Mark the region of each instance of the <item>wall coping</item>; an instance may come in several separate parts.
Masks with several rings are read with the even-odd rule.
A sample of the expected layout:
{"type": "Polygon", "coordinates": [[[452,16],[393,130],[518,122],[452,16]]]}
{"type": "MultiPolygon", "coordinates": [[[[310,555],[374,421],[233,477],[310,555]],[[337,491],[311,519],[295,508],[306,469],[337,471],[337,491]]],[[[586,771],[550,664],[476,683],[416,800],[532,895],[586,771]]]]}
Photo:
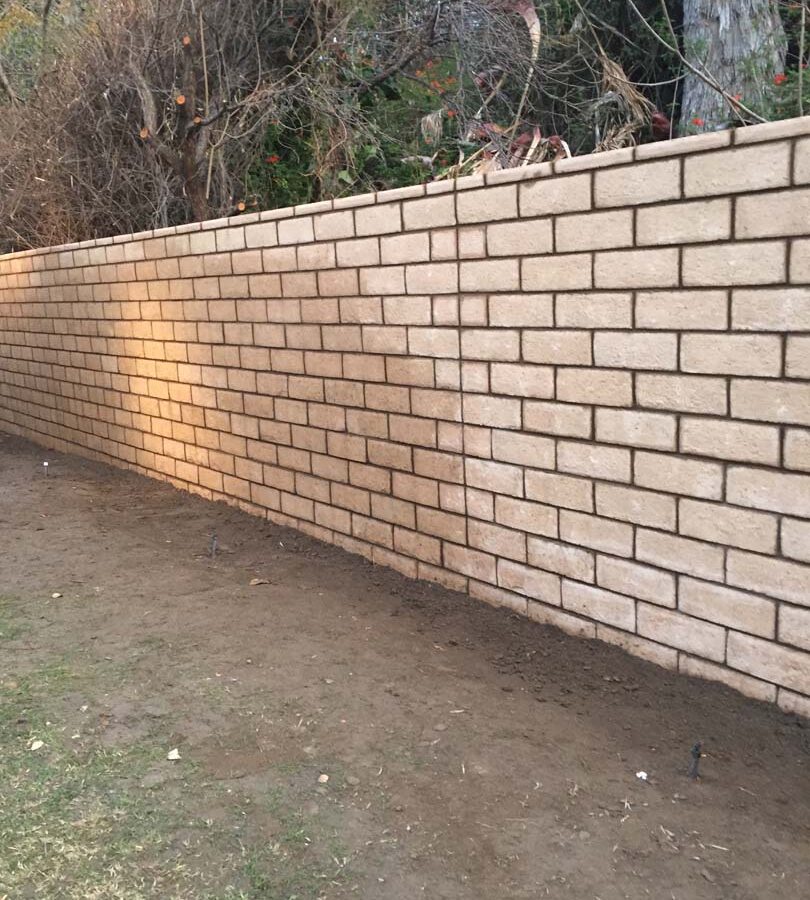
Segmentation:
{"type": "Polygon", "coordinates": [[[37,248],[0,255],[0,261],[127,243],[194,232],[310,215],[501,184],[506,184],[587,171],[737,146],[744,146],[810,134],[810,114],[801,117],[688,136],[604,152],[587,154],[553,162],[545,162],[478,175],[474,175],[309,203],[128,234],[110,236],[62,245],[37,248]]]}

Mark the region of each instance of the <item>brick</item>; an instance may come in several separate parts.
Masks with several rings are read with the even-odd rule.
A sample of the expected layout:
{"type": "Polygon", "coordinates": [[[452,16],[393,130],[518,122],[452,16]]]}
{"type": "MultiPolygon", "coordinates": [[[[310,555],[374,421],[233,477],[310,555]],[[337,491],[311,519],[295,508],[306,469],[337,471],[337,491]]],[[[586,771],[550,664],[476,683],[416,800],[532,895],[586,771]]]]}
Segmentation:
{"type": "Polygon", "coordinates": [[[525,397],[548,398],[554,397],[554,370],[550,367],[496,363],[491,366],[491,388],[494,393],[525,397]]]}
{"type": "Polygon", "coordinates": [[[380,242],[381,260],[382,264],[412,263],[430,260],[430,241],[428,232],[417,232],[419,233],[402,234],[382,238],[380,242]]]}
{"type": "Polygon", "coordinates": [[[777,695],[777,701],[779,708],[786,712],[810,718],[810,698],[787,690],[779,687],[777,695]]]}
{"type": "Polygon", "coordinates": [[[516,218],[518,214],[516,185],[504,185],[499,187],[491,187],[477,191],[464,191],[457,194],[457,212],[459,224],[483,222],[488,222],[499,219],[516,218]]]}
{"type": "Polygon", "coordinates": [[[676,519],[676,500],[668,495],[611,484],[596,484],[596,510],[598,514],[608,518],[635,523],[665,530],[674,530],[676,519]]]}
{"type": "Polygon", "coordinates": [[[684,614],[639,602],[637,611],[639,634],[665,644],[710,660],[722,662],[725,656],[725,629],[719,626],[707,623],[684,614]]]}
{"type": "Polygon", "coordinates": [[[570,404],[535,401],[526,401],[524,405],[523,420],[523,426],[526,430],[572,437],[590,437],[592,430],[592,413],[590,407],[570,404]]]}
{"type": "Polygon", "coordinates": [[[615,629],[601,623],[597,628],[597,639],[618,647],[630,654],[658,665],[673,670],[677,669],[678,659],[678,652],[675,650],[626,632],[615,629]]]}
{"type": "Polygon", "coordinates": [[[725,330],[728,326],[728,311],[727,290],[691,290],[687,291],[643,291],[638,293],[636,301],[636,327],[650,329],[695,330],[701,331],[714,330],[725,330]]]}
{"type": "Polygon", "coordinates": [[[556,299],[556,323],[558,327],[567,328],[631,328],[633,320],[632,293],[599,293],[597,294],[559,294],[556,299]]]}
{"type": "Polygon", "coordinates": [[[633,529],[631,525],[587,514],[561,509],[559,523],[561,539],[569,543],[598,550],[618,556],[630,557],[633,552],[633,529]]]}
{"type": "Polygon", "coordinates": [[[808,211],[810,207],[810,189],[804,188],[744,196],[738,197],[736,205],[736,237],[742,238],[770,237],[788,235],[806,235],[808,228],[808,211]]]}
{"type": "Polygon", "coordinates": [[[598,366],[655,370],[676,369],[678,352],[677,335],[653,332],[617,332],[601,331],[594,334],[594,362],[598,366]]]}
{"type": "Polygon", "coordinates": [[[513,497],[522,497],[523,489],[523,470],[517,466],[466,457],[465,463],[466,479],[466,485],[509,495],[513,497]]]}
{"type": "Polygon", "coordinates": [[[731,236],[731,199],[703,200],[669,205],[660,207],[642,208],[637,211],[637,244],[642,245],[659,245],[728,240],[731,236]]]}
{"type": "Polygon", "coordinates": [[[810,337],[795,337],[791,336],[787,338],[786,360],[785,371],[787,376],[793,378],[801,378],[810,380],[810,337]]]}
{"type": "Polygon", "coordinates": [[[726,497],[729,502],[745,506],[803,517],[810,518],[810,476],[734,466],[730,468],[727,475],[726,497]]]}
{"type": "Polygon", "coordinates": [[[805,285],[810,281],[810,239],[803,239],[792,241],[790,260],[790,283],[805,285]]]}
{"type": "Polygon", "coordinates": [[[556,214],[591,209],[591,174],[585,174],[537,180],[520,184],[520,215],[524,217],[556,214]]]}
{"type": "Polygon", "coordinates": [[[548,438],[511,431],[492,430],[492,453],[494,460],[539,468],[553,468],[555,455],[554,441],[548,438]]]}
{"type": "Polygon", "coordinates": [[[623,448],[606,447],[601,445],[560,440],[557,444],[557,467],[560,471],[618,482],[629,482],[631,478],[631,451],[623,448]]]}
{"type": "Polygon", "coordinates": [[[405,266],[389,266],[382,268],[365,268],[360,270],[360,285],[361,293],[367,295],[379,295],[402,294],[406,292],[405,279],[405,266]]]}
{"type": "Polygon", "coordinates": [[[460,286],[462,291],[505,291],[516,290],[520,288],[519,269],[518,259],[491,259],[476,261],[461,261],[460,266],[460,286]]]}
{"type": "Polygon", "coordinates": [[[385,234],[402,231],[400,204],[395,204],[382,204],[363,207],[355,210],[355,229],[358,237],[371,235],[385,234]]]}
{"type": "Polygon", "coordinates": [[[336,264],[335,246],[331,243],[320,242],[315,244],[299,246],[297,252],[298,267],[302,270],[320,269],[333,268],[336,264]]]}
{"type": "Polygon", "coordinates": [[[469,580],[469,593],[471,597],[478,599],[496,608],[509,609],[524,617],[528,614],[528,606],[530,602],[527,598],[491,585],[473,580],[469,580]]]}
{"type": "Polygon", "coordinates": [[[804,138],[796,142],[795,148],[794,169],[794,183],[799,184],[803,184],[810,183],[810,138],[804,138]]]}
{"type": "Polygon", "coordinates": [[[681,654],[679,669],[681,673],[689,676],[722,683],[746,696],[763,701],[774,702],[776,695],[776,687],[772,685],[723,666],[683,654],[681,654]]]}
{"type": "Polygon", "coordinates": [[[427,229],[443,226],[451,226],[456,224],[455,203],[455,197],[451,194],[432,197],[405,202],[403,206],[403,214],[404,226],[406,230],[427,229]]]}
{"type": "Polygon", "coordinates": [[[676,587],[675,578],[671,573],[626,560],[619,559],[599,554],[596,561],[596,580],[600,587],[665,607],[674,608],[676,604],[676,587]]]}
{"type": "Polygon", "coordinates": [[[497,360],[517,360],[520,355],[520,336],[518,331],[495,330],[489,329],[468,329],[463,332],[461,338],[461,353],[463,358],[468,359],[497,360]]]}
{"type": "Polygon", "coordinates": [[[767,166],[762,166],[762,148],[756,147],[723,150],[686,158],[684,172],[684,192],[687,197],[704,196],[742,192],[749,192],[788,186],[790,179],[790,147],[788,142],[770,145],[768,150],[769,158],[767,166]]]}
{"type": "Polygon", "coordinates": [[[394,527],[394,548],[399,552],[426,562],[438,565],[441,561],[441,544],[439,540],[416,532],[398,527],[394,527]]]}
{"type": "Polygon", "coordinates": [[[772,422],[810,425],[810,385],[783,381],[768,381],[733,379],[731,386],[731,414],[737,417],[772,422]]]}
{"type": "Polygon", "coordinates": [[[593,285],[593,264],[591,254],[569,254],[560,256],[554,255],[522,258],[521,263],[521,285],[524,290],[557,291],[590,289],[593,285]]]}
{"type": "MultiPolygon", "coordinates": [[[[382,304],[380,298],[360,297],[340,298],[339,304],[340,320],[344,323],[382,323],[382,304]]],[[[358,350],[361,344],[358,340],[358,350]]],[[[350,349],[346,347],[340,349],[350,349]]]]}
{"type": "Polygon", "coordinates": [[[419,325],[430,325],[432,321],[432,304],[429,296],[385,296],[383,300],[384,321],[388,324],[419,325]]]}
{"type": "Polygon", "coordinates": [[[593,403],[603,406],[631,406],[633,402],[633,375],[629,372],[614,372],[604,369],[585,369],[572,368],[557,370],[557,399],[570,402],[593,403]]]}
{"type": "Polygon", "coordinates": [[[373,518],[408,528],[415,529],[415,509],[413,504],[388,496],[377,494],[371,494],[371,513],[373,518]]]}
{"type": "Polygon", "coordinates": [[[436,260],[443,260],[454,259],[458,256],[456,233],[454,229],[448,228],[449,229],[434,230],[430,232],[431,250],[431,259],[436,260]]]}
{"type": "MultiPolygon", "coordinates": [[[[486,229],[486,247],[490,256],[514,256],[549,253],[553,250],[551,219],[537,219],[533,220],[488,225],[486,229]]],[[[459,201],[466,195],[460,194],[459,201]]]]}
{"type": "Polygon", "coordinates": [[[728,665],[762,679],[775,683],[804,694],[810,694],[810,657],[807,653],[792,649],[755,637],[732,631],[728,638],[727,661],[728,665]]]}
{"type": "Polygon", "coordinates": [[[470,546],[493,553],[497,556],[522,562],[526,561],[526,537],[524,533],[516,530],[469,518],[467,526],[467,542],[470,546]]]}
{"type": "Polygon", "coordinates": [[[586,550],[541,537],[529,536],[527,544],[529,564],[537,568],[543,569],[581,581],[593,583],[594,579],[594,554],[586,550]]]}
{"type": "Polygon", "coordinates": [[[718,546],[642,528],[637,531],[636,542],[636,559],[671,570],[722,582],[724,575],[724,550],[718,546]]]}
{"type": "Polygon", "coordinates": [[[767,335],[723,334],[684,334],[681,340],[681,367],[684,372],[770,376],[775,377],[781,373],[782,361],[782,343],[780,337],[767,335]]]}
{"type": "Polygon", "coordinates": [[[666,414],[607,409],[596,409],[596,432],[597,440],[610,443],[623,444],[642,448],[671,450],[675,449],[677,425],[675,418],[666,414]]]}
{"type": "Polygon", "coordinates": [[[633,245],[633,210],[628,210],[594,213],[561,217],[556,219],[556,251],[563,252],[628,247],[633,245]]]}
{"type": "Polygon", "coordinates": [[[587,479],[532,470],[527,470],[525,474],[525,486],[527,498],[556,506],[579,510],[587,512],[593,512],[593,491],[592,482],[587,479]]]}
{"type": "Polygon", "coordinates": [[[691,500],[682,500],[679,509],[679,533],[704,540],[767,553],[775,553],[777,536],[777,517],[747,511],[728,506],[691,500]]]}
{"type": "Polygon", "coordinates": [[[732,460],[777,465],[779,457],[779,433],[778,428],[733,421],[734,420],[682,417],[680,425],[680,448],[681,452],[732,460]]]}
{"type": "Polygon", "coordinates": [[[559,576],[545,572],[509,560],[499,559],[497,565],[498,584],[502,587],[547,604],[559,606],[561,601],[561,581],[559,576]]]}
{"type": "Polygon", "coordinates": [[[457,234],[458,256],[461,259],[467,259],[482,258],[486,256],[486,229],[482,226],[467,226],[459,228],[457,234]]]}
{"type": "Polygon", "coordinates": [[[577,616],[564,613],[555,608],[528,600],[528,616],[530,620],[546,625],[551,625],[572,636],[592,639],[596,637],[596,625],[577,616]]]}
{"type": "Polygon", "coordinates": [[[380,257],[379,242],[377,238],[364,238],[356,240],[341,241],[336,246],[337,262],[340,267],[366,266],[372,266],[380,263],[380,257]]]}
{"type": "Polygon", "coordinates": [[[480,394],[464,394],[463,402],[464,421],[469,424],[477,424],[491,426],[497,428],[521,428],[521,403],[519,399],[496,397],[480,394]]]}
{"type": "Polygon", "coordinates": [[[527,327],[532,328],[553,327],[554,323],[553,308],[553,294],[533,294],[521,293],[512,295],[506,294],[490,296],[488,302],[488,311],[489,325],[495,327],[527,327]]]}
{"type": "Polygon", "coordinates": [[[669,454],[659,454],[639,451],[635,454],[634,467],[634,483],[642,487],[678,494],[690,495],[706,499],[723,499],[723,469],[720,464],[682,458],[669,454]]]}
{"type": "Polygon", "coordinates": [[[683,248],[683,285],[688,286],[724,286],[774,284],[786,281],[786,243],[778,241],[764,241],[750,242],[739,241],[732,243],[683,248]]]}
{"type": "Polygon", "coordinates": [[[314,241],[313,219],[310,217],[284,219],[278,222],[278,238],[279,244],[284,245],[303,243],[307,242],[314,241]]]}
{"type": "Polygon", "coordinates": [[[453,483],[459,484],[463,482],[463,476],[464,464],[462,459],[457,455],[446,453],[440,453],[428,450],[416,449],[414,453],[414,470],[417,474],[453,483]]]}
{"type": "Polygon", "coordinates": [[[562,584],[562,602],[563,608],[573,611],[590,619],[605,623],[627,631],[635,631],[636,610],[634,600],[623,595],[580,583],[564,580],[562,584]]]}
{"type": "Polygon", "coordinates": [[[359,282],[356,270],[346,270],[336,269],[329,271],[319,271],[317,276],[318,292],[320,296],[326,298],[356,295],[359,291],[359,282]]]}
{"type": "Polygon", "coordinates": [[[354,237],[354,218],[352,210],[344,210],[335,212],[314,216],[314,232],[317,240],[331,240],[350,237],[354,237]]]}
{"type": "MultiPolygon", "coordinates": [[[[810,650],[810,610],[799,609],[786,605],[782,605],[779,616],[779,627],[778,638],[781,643],[790,644],[805,650],[810,650]]],[[[755,633],[751,629],[743,629],[755,633]]]]}
{"type": "Polygon", "coordinates": [[[784,518],[781,525],[781,549],[784,556],[797,560],[810,563],[810,522],[784,518]]]}
{"type": "Polygon", "coordinates": [[[423,507],[417,507],[417,528],[419,532],[424,532],[431,535],[457,543],[463,543],[466,539],[466,517],[423,507]]]}
{"type": "Polygon", "coordinates": [[[391,524],[379,522],[371,518],[367,518],[356,513],[352,515],[352,534],[358,538],[373,544],[378,544],[389,548],[393,547],[393,528],[391,524]]]}
{"type": "Polygon", "coordinates": [[[685,613],[742,631],[764,637],[775,637],[776,605],[773,601],[744,592],[686,577],[680,579],[678,595],[678,608],[685,613]]]}
{"type": "Polygon", "coordinates": [[[247,247],[255,247],[260,248],[276,246],[278,243],[277,224],[273,221],[255,224],[245,227],[245,243],[247,247]]]}
{"type": "Polygon", "coordinates": [[[459,338],[457,330],[444,328],[428,328],[410,327],[408,331],[409,349],[410,353],[417,356],[425,356],[445,358],[459,358],[459,338]]]}
{"type": "Polygon", "coordinates": [[[664,375],[639,373],[635,378],[636,392],[636,401],[639,406],[680,412],[725,414],[728,409],[726,379],[696,376],[664,375]]]}
{"type": "Polygon", "coordinates": [[[810,567],[802,564],[754,554],[732,549],[728,556],[727,583],[804,606],[810,606],[810,567]]]}
{"type": "Polygon", "coordinates": [[[453,544],[444,543],[444,563],[450,569],[485,582],[495,583],[497,579],[496,574],[496,558],[492,555],[453,544]]]}
{"type": "Polygon", "coordinates": [[[588,365],[592,362],[591,347],[591,337],[589,333],[580,331],[567,331],[558,329],[545,331],[524,331],[523,336],[523,358],[528,361],[537,363],[571,365],[588,365]]]}
{"type": "Polygon", "coordinates": [[[406,281],[408,294],[439,294],[454,293],[458,291],[458,268],[455,262],[446,263],[430,263],[419,265],[407,265],[406,270],[406,281]]]}
{"type": "Polygon", "coordinates": [[[810,432],[799,429],[787,429],[785,434],[784,451],[784,464],[786,468],[804,471],[810,471],[810,432]]]}
{"type": "Polygon", "coordinates": [[[644,288],[677,286],[679,279],[679,251],[674,248],[657,249],[605,251],[595,253],[594,270],[594,286],[598,288],[614,289],[619,288],[644,288]]]}
{"type": "Polygon", "coordinates": [[[597,171],[595,175],[594,191],[596,206],[600,207],[613,206],[630,206],[680,198],[680,160],[670,159],[597,171]]]}
{"type": "Polygon", "coordinates": [[[297,265],[296,258],[296,247],[279,247],[261,251],[264,270],[266,273],[287,271],[291,271],[295,270],[297,265]]]}

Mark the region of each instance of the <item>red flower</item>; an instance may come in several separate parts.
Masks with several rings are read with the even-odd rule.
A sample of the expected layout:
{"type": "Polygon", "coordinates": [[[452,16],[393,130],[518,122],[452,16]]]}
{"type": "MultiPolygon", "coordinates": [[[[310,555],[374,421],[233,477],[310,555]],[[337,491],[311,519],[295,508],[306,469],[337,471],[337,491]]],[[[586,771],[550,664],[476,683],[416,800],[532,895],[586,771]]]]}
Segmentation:
{"type": "Polygon", "coordinates": [[[280,155],[274,154],[266,157],[265,162],[268,164],[273,165],[277,164],[280,160],[280,155]]]}
{"type": "Polygon", "coordinates": [[[447,114],[449,118],[453,118],[457,116],[457,114],[456,110],[452,109],[448,110],[447,114]]]}
{"type": "Polygon", "coordinates": [[[787,81],[787,77],[785,73],[779,73],[775,75],[773,80],[775,85],[779,86],[783,84],[787,81]]]}
{"type": "Polygon", "coordinates": [[[705,125],[705,123],[704,119],[697,117],[696,117],[692,119],[692,124],[696,125],[697,126],[701,126],[705,125]]]}

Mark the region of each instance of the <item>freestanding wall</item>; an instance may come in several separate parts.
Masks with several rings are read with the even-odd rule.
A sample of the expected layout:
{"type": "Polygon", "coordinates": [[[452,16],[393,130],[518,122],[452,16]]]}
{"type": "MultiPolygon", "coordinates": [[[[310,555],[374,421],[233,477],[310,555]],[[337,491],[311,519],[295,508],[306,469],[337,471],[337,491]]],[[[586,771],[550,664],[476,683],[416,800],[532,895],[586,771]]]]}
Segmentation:
{"type": "Polygon", "coordinates": [[[574,632],[614,643],[668,667],[725,682],[747,693],[810,715],[810,136],[810,118],[679,140],[477,177],[0,258],[0,427],[51,446],[118,464],[283,522],[413,576],[430,579],[574,632]]]}

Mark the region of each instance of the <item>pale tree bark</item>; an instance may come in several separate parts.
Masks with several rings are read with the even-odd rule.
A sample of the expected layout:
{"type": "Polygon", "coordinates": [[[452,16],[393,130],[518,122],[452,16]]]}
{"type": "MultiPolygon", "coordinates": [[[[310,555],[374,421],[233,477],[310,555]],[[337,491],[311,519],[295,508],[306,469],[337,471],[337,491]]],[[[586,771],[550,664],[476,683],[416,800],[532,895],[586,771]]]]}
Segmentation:
{"type": "MultiPolygon", "coordinates": [[[[709,75],[732,97],[738,96],[749,107],[758,109],[775,74],[783,71],[787,44],[785,33],[775,3],[771,0],[683,0],[683,31],[684,53],[687,60],[700,71],[709,75]]],[[[703,79],[691,72],[685,77],[681,113],[681,131],[714,130],[740,118],[722,95],[703,79]]]]}

